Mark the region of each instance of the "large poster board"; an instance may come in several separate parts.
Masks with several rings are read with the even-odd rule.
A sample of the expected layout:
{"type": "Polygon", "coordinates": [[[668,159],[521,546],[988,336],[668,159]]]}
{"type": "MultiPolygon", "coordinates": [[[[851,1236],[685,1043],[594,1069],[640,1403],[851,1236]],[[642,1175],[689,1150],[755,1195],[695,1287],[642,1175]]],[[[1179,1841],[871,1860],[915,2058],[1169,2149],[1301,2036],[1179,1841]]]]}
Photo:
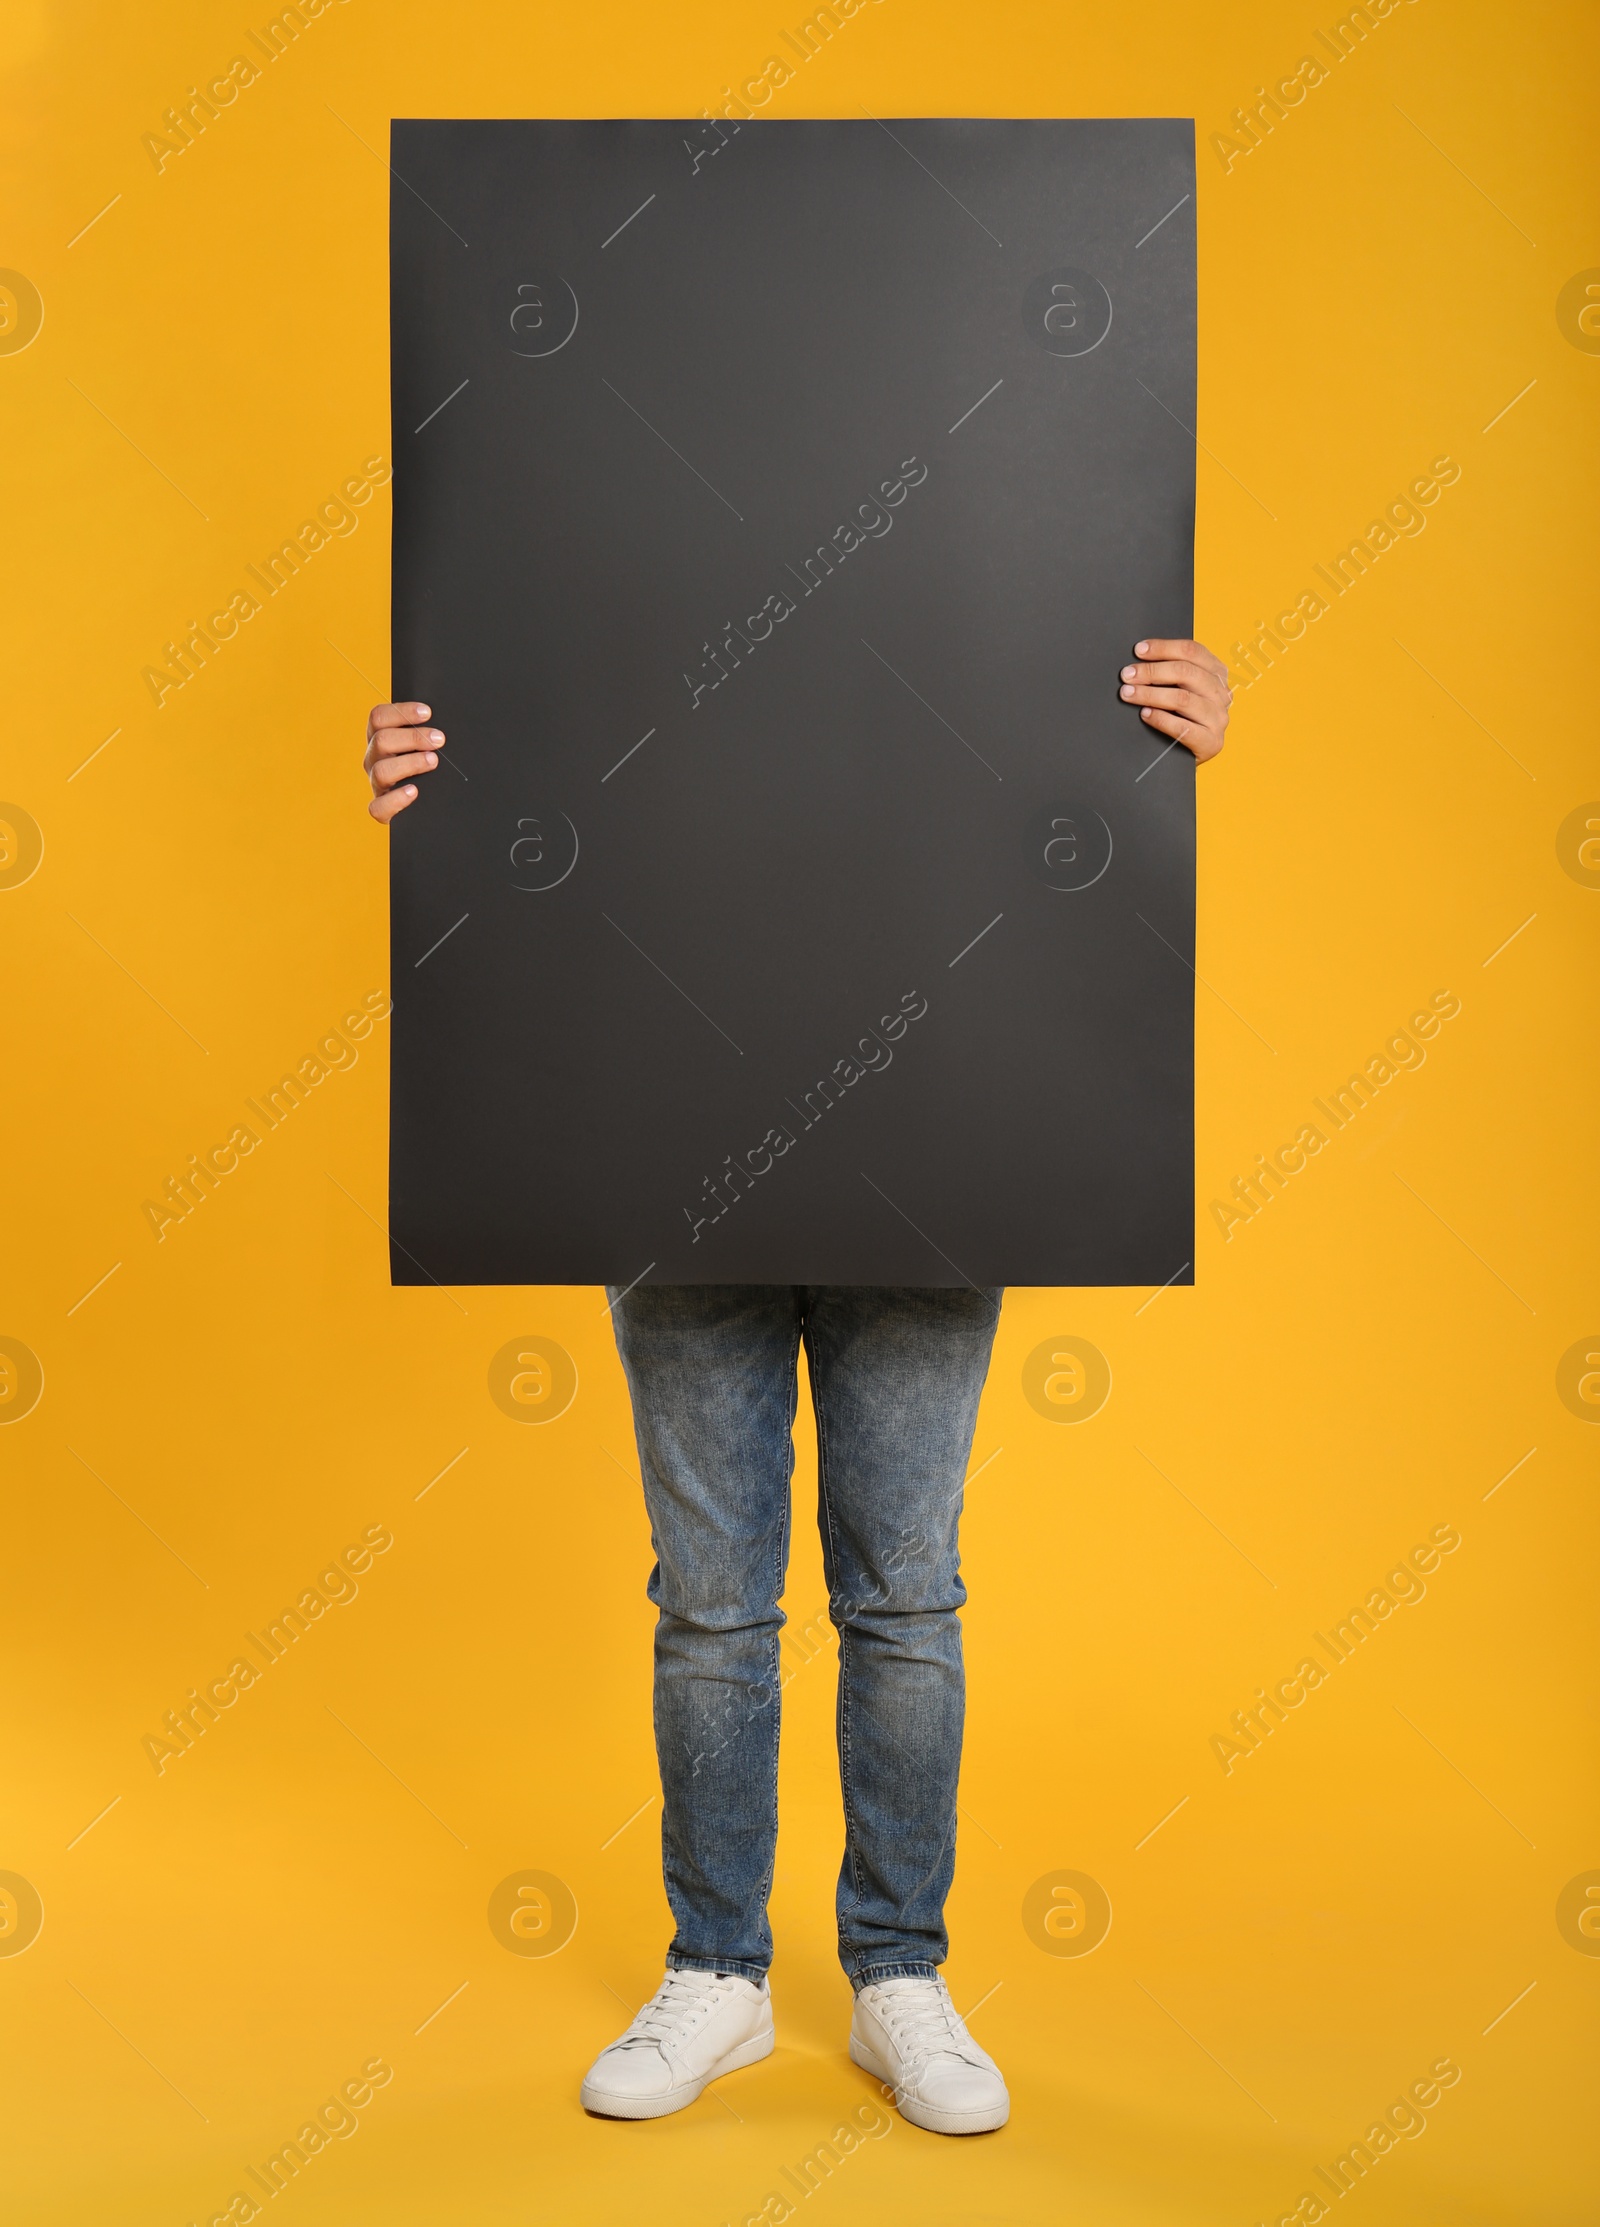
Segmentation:
{"type": "Polygon", "coordinates": [[[395,1281],[1102,1284],[1189,1281],[1192,1225],[1193,763],[1117,700],[1118,671],[1139,637],[1191,633],[1195,298],[1192,126],[1186,121],[861,120],[833,122],[406,121],[392,127],[393,692],[432,705],[447,759],[393,830],[392,1264],[395,1281]]]}

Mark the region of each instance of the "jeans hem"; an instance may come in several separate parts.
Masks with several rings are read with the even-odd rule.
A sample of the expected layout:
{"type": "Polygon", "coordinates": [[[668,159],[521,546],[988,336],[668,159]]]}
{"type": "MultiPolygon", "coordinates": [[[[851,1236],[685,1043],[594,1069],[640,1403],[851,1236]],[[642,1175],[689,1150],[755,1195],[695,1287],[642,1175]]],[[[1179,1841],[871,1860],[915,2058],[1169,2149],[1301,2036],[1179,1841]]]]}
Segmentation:
{"type": "Polygon", "coordinates": [[[688,1956],[672,1950],[666,1957],[667,1970],[697,1971],[738,1976],[759,1987],[767,1981],[768,1967],[737,1959],[688,1956]]]}
{"type": "Polygon", "coordinates": [[[938,1968],[928,1961],[903,1961],[876,1965],[859,1973],[847,1973],[856,1992],[892,1978],[907,1977],[932,1980],[938,1978],[938,1968]]]}

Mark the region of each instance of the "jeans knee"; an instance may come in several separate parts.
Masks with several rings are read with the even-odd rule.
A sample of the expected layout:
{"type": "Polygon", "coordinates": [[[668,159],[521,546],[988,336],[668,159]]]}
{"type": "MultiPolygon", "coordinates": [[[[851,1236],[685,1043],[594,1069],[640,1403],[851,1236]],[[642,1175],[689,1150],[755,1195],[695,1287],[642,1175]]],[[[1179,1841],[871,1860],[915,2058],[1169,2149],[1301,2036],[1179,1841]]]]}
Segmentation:
{"type": "Polygon", "coordinates": [[[967,1596],[957,1580],[895,1591],[888,1589],[856,1599],[840,1599],[831,1605],[832,1618],[842,1634],[871,1639],[894,1648],[916,1651],[954,1629],[959,1631],[959,1610],[967,1596]]]}
{"type": "Polygon", "coordinates": [[[838,1590],[829,1606],[834,1623],[842,1629],[883,1629],[912,1620],[927,1619],[935,1622],[955,1615],[966,1599],[966,1591],[959,1577],[953,1542],[933,1539],[912,1528],[872,1574],[864,1576],[854,1588],[838,1590]]]}

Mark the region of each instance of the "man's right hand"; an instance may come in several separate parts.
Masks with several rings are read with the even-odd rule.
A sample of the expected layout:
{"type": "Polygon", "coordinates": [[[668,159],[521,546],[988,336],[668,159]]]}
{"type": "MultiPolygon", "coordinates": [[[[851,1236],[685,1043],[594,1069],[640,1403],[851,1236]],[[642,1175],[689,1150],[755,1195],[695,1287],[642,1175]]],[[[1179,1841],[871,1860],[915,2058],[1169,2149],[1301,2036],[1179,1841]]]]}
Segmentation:
{"type": "Polygon", "coordinates": [[[431,707],[421,702],[378,704],[369,715],[363,765],[374,793],[368,809],[372,817],[385,825],[414,801],[417,795],[416,777],[437,767],[439,750],[447,740],[441,731],[426,724],[431,718],[431,707]]]}

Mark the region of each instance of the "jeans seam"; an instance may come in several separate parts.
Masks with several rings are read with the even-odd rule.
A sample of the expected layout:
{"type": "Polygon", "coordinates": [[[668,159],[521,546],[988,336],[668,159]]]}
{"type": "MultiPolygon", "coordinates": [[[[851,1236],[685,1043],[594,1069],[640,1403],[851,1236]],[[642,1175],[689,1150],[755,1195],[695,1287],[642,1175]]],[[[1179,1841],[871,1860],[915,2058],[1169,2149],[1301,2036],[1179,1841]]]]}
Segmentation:
{"type": "Polygon", "coordinates": [[[852,1983],[857,1993],[867,1987],[879,1984],[885,1979],[898,1977],[937,1978],[939,1969],[930,1960],[900,1959],[867,1967],[852,1976],[852,1983]]]}
{"type": "MultiPolygon", "coordinates": [[[[847,1627],[836,1622],[839,1638],[838,1696],[841,1801],[846,1829],[846,1854],[852,1890],[851,1908],[838,1913],[837,1925],[843,1952],[846,1923],[863,1901],[857,1850],[858,1831],[851,1796],[851,1691],[849,1634],[847,1627]]],[[[817,1360],[813,1383],[818,1447],[818,1489],[828,1537],[830,1559],[836,1581],[840,1564],[831,1498],[828,1488],[828,1441],[820,1357],[814,1344],[808,1350],[817,1360]]],[[[830,1618],[833,1610],[832,1590],[830,1586],[830,1618]]]]}
{"type": "MultiPolygon", "coordinates": [[[[786,1577],[784,1545],[786,1534],[792,1523],[792,1493],[794,1460],[792,1431],[798,1407],[797,1367],[802,1333],[797,1313],[787,1375],[787,1419],[784,1435],[787,1451],[783,1509],[774,1536],[772,1591],[774,1606],[780,1600],[786,1577]]],[[[782,1671],[781,1627],[772,1633],[770,1675],[773,1698],[769,1780],[771,1805],[772,1853],[761,1890],[762,1909],[766,1912],[774,1882],[779,1818],[778,1789],[780,1752],[782,1671]]],[[[770,1940],[770,1918],[766,1921],[770,1940]]]]}
{"type": "Polygon", "coordinates": [[[766,1979],[768,1968],[746,1959],[718,1959],[714,1957],[691,1957],[669,1948],[666,1960],[666,1969],[726,1973],[745,1978],[758,1985],[766,1979]]]}
{"type": "Polygon", "coordinates": [[[781,1725],[781,1677],[780,1634],[775,1632],[771,1641],[772,1727],[769,1744],[772,1833],[772,1853],[761,1888],[761,1903],[769,1945],[771,1933],[768,1909],[775,1873],[778,1826],[778,1774],[781,1725]]]}

